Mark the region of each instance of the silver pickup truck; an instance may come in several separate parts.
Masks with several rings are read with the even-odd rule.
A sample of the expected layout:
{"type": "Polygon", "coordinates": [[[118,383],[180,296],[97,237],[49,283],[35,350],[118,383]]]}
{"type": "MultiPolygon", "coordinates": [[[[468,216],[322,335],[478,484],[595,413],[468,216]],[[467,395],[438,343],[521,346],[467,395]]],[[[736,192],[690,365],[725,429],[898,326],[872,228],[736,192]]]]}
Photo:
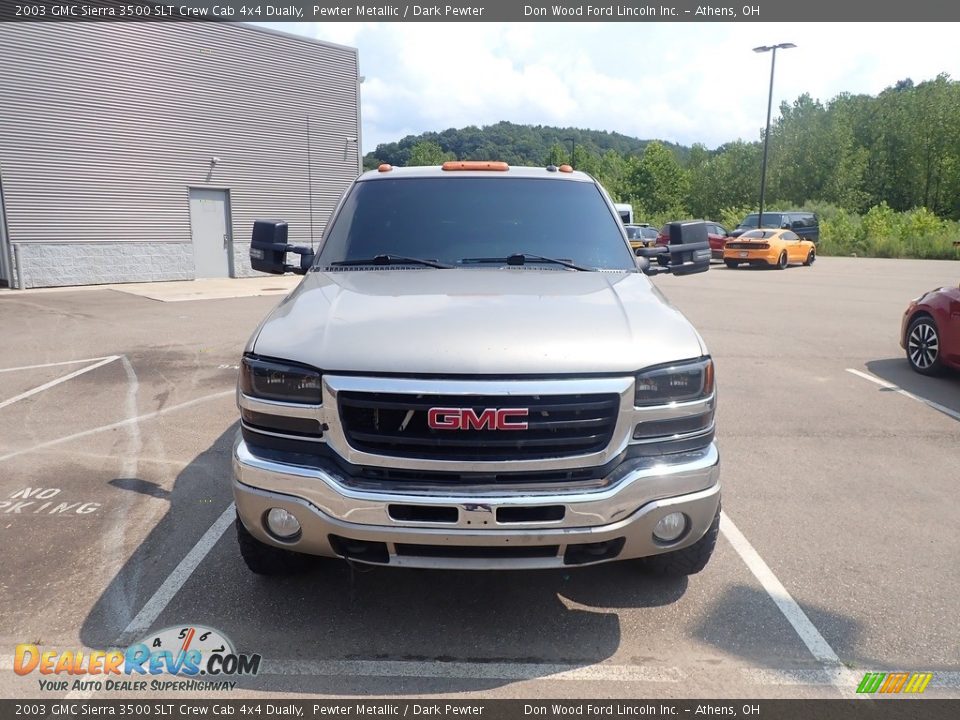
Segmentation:
{"type": "Polygon", "coordinates": [[[255,222],[250,261],[257,271],[305,274],[299,286],[267,316],[250,338],[242,360],[237,395],[242,424],[232,453],[238,541],[243,558],[253,573],[274,574],[303,569],[314,556],[401,567],[475,569],[536,569],[632,560],[654,573],[684,575],[703,570],[715,546],[720,512],[719,455],[713,439],[716,398],[713,363],[700,335],[645,276],[663,272],[685,275],[707,270],[710,254],[703,222],[671,223],[669,246],[632,251],[613,204],[599,182],[568,167],[524,168],[484,162],[450,162],[440,168],[394,168],[386,164],[357,178],[330,218],[318,251],[288,245],[285,222],[255,222]],[[287,265],[288,253],[299,255],[299,263],[287,265]]]}

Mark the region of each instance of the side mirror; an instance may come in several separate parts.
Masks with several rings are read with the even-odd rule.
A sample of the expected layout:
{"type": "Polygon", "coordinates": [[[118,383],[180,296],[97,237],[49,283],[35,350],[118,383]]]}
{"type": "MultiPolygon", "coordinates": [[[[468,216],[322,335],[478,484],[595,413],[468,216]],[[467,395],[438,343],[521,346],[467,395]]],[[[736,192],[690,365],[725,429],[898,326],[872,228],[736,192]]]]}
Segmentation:
{"type": "Polygon", "coordinates": [[[689,220],[667,224],[667,234],[669,238],[669,245],[663,248],[663,252],[670,254],[661,270],[679,276],[709,271],[711,255],[706,224],[703,220],[689,220]]]}
{"type": "Polygon", "coordinates": [[[311,248],[288,245],[288,227],[286,222],[258,220],[254,221],[250,252],[251,267],[257,271],[281,275],[287,272],[293,272],[297,274],[305,274],[313,264],[315,253],[311,248]],[[288,251],[301,256],[299,266],[286,264],[286,255],[288,251]]]}

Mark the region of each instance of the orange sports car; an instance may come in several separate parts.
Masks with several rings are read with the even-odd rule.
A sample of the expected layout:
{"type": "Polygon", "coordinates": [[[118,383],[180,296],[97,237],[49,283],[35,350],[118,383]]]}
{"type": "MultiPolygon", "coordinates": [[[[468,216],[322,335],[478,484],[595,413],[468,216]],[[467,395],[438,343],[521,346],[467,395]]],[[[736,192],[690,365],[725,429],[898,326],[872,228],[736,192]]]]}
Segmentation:
{"type": "Polygon", "coordinates": [[[801,263],[808,266],[816,260],[816,246],[812,241],[800,238],[797,234],[787,229],[756,229],[744,233],[736,238],[731,238],[726,242],[723,252],[723,259],[728,268],[737,268],[742,262],[751,265],[770,266],[784,270],[790,263],[801,263]]]}

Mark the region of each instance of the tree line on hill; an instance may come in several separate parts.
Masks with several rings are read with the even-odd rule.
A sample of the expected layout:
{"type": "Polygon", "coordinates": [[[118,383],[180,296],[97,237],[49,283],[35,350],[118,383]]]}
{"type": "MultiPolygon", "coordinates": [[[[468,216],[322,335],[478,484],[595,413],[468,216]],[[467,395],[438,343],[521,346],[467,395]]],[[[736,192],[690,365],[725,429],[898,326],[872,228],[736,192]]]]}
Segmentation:
{"type": "MultiPolygon", "coordinates": [[[[879,216],[921,209],[937,222],[960,219],[960,83],[945,74],[917,84],[904,79],[875,96],[843,93],[824,103],[805,93],[791,103],[782,103],[770,133],[766,196],[769,209],[792,207],[821,209],[829,222],[841,214],[849,224],[879,206],[879,216]]],[[[475,126],[407,137],[395,143],[382,144],[364,158],[369,169],[384,161],[395,165],[433,165],[451,159],[497,159],[516,165],[572,164],[596,177],[616,201],[633,203],[638,219],[654,222],[686,217],[725,219],[756,209],[759,192],[763,138],[752,141],[737,140],[711,150],[700,144],[687,147],[659,141],[641,140],[616,133],[503,122],[481,128],[475,126]]],[[[952,234],[955,223],[937,225],[934,235],[952,234]]]]}

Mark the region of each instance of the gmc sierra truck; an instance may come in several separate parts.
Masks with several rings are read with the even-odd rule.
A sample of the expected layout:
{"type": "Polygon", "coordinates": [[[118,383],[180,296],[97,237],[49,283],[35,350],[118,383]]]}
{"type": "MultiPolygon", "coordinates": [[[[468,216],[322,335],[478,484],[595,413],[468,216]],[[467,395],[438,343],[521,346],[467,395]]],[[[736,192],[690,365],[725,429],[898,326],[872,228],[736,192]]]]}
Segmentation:
{"type": "Polygon", "coordinates": [[[536,569],[630,560],[655,573],[685,575],[702,571],[715,547],[720,515],[719,454],[713,438],[716,396],[713,363],[701,336],[646,275],[698,273],[710,267],[706,228],[699,220],[670,224],[670,245],[632,252],[613,202],[597,180],[568,166],[531,168],[488,162],[449,162],[438,168],[397,168],[385,164],[355,180],[332,213],[317,251],[288,244],[285,222],[256,221],[250,258],[257,271],[304,274],[299,286],[263,320],[244,348],[237,393],[242,422],[233,451],[237,535],[242,558],[255,574],[276,574],[303,569],[312,555],[399,567],[475,569],[536,569]]]}

